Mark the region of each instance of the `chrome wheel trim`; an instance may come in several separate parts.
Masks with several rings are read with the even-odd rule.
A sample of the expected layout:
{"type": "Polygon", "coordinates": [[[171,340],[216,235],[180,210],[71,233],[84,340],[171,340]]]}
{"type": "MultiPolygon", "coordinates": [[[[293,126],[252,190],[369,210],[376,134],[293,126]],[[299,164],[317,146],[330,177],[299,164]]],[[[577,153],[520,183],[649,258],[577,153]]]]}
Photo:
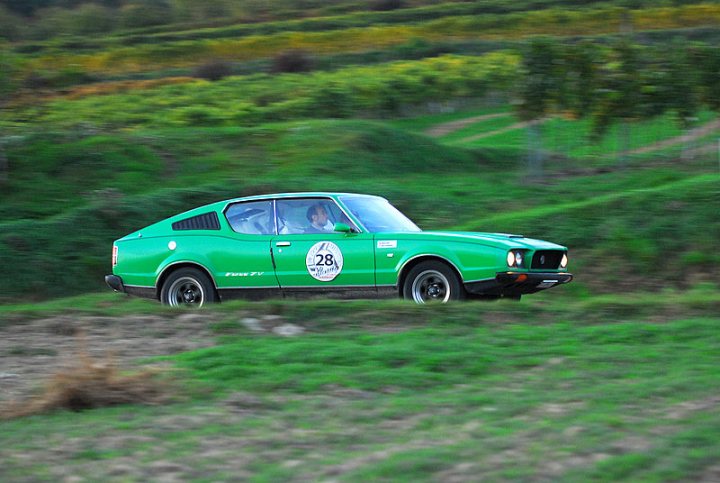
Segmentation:
{"type": "Polygon", "coordinates": [[[438,271],[434,270],[426,270],[415,277],[412,286],[411,291],[413,299],[416,303],[421,304],[429,302],[437,302],[446,303],[450,298],[451,293],[450,284],[445,275],[438,271]]]}
{"type": "Polygon", "coordinates": [[[197,279],[186,276],[179,279],[173,282],[168,291],[168,304],[174,307],[185,306],[202,307],[206,299],[204,290],[201,283],[197,279]]]}

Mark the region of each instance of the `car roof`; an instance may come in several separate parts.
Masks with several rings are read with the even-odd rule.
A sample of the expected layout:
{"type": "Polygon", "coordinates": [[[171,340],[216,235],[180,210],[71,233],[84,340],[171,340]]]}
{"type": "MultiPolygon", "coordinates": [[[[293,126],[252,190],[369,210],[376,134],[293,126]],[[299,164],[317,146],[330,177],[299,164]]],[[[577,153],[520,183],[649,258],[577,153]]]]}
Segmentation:
{"type": "Polygon", "coordinates": [[[365,194],[336,192],[292,192],[288,193],[282,193],[258,195],[225,200],[219,203],[232,203],[244,201],[254,201],[271,199],[294,198],[320,197],[335,198],[345,196],[376,198],[383,198],[378,196],[365,194]]]}

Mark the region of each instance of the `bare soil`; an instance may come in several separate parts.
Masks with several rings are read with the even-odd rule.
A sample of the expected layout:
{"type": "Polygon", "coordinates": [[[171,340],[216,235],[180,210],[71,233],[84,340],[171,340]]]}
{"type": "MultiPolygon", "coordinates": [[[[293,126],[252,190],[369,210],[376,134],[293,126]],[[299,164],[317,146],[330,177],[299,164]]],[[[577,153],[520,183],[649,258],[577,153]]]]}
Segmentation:
{"type": "Polygon", "coordinates": [[[464,128],[465,127],[472,124],[484,121],[508,116],[508,113],[497,113],[493,114],[487,114],[444,123],[436,125],[426,130],[425,134],[431,137],[441,137],[464,128]]]}
{"type": "Polygon", "coordinates": [[[95,359],[109,360],[119,368],[133,368],[143,358],[172,354],[213,345],[215,336],[207,325],[214,321],[212,315],[185,313],[173,317],[151,316],[95,317],[58,316],[0,326],[0,404],[13,400],[24,400],[41,390],[45,381],[60,370],[72,366],[80,354],[87,354],[95,359]]]}

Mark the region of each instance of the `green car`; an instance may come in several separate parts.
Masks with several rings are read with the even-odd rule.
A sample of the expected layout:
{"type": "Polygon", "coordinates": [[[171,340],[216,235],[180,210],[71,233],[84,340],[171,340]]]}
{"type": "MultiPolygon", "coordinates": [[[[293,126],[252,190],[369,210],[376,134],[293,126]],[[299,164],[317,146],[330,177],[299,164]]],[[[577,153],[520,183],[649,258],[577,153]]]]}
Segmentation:
{"type": "Polygon", "coordinates": [[[566,247],[517,235],[489,233],[422,231],[384,198],[358,194],[328,193],[289,193],[240,198],[210,204],[166,219],[115,241],[112,254],[112,275],[106,276],[106,283],[116,291],[158,299],[169,306],[201,305],[237,297],[255,298],[273,296],[311,295],[326,297],[361,297],[400,296],[418,303],[445,302],[467,298],[515,298],[570,282],[573,277],[567,271],[568,259],[566,247]]]}

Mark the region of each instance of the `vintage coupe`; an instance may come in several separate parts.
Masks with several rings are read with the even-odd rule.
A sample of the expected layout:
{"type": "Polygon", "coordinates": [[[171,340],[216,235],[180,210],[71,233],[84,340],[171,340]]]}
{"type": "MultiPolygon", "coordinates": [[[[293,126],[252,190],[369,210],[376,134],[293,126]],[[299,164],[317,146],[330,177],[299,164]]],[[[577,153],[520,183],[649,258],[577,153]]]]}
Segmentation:
{"type": "Polygon", "coordinates": [[[418,303],[445,302],[467,298],[513,298],[570,282],[573,276],[567,272],[568,259],[566,247],[517,235],[489,233],[422,231],[384,198],[369,195],[334,193],[291,193],[240,198],[214,203],[169,218],[114,241],[112,255],[112,274],[105,277],[106,283],[116,291],[158,299],[164,304],[197,306],[234,297],[286,296],[296,294],[361,297],[400,296],[418,303]]]}

